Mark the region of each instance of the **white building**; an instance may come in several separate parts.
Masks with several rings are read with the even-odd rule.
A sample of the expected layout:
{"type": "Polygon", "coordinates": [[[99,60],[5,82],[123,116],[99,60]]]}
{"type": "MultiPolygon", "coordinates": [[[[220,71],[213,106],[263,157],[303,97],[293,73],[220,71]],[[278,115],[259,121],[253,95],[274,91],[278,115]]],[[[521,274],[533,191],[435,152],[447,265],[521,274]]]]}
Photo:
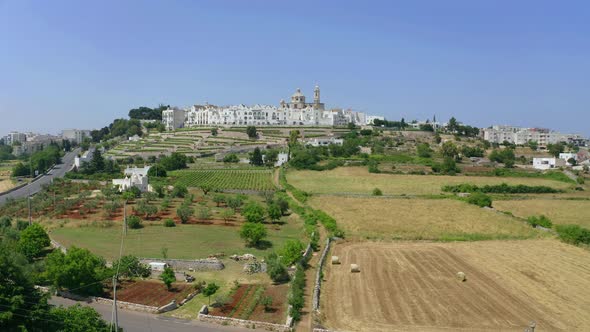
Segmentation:
{"type": "Polygon", "coordinates": [[[132,187],[136,187],[142,192],[150,191],[150,187],[148,183],[148,177],[134,174],[135,175],[127,176],[123,179],[112,179],[112,185],[117,186],[120,192],[124,191],[132,187]]]}
{"type": "Polygon", "coordinates": [[[565,162],[562,160],[558,158],[533,158],[533,167],[536,169],[542,170],[546,170],[553,169],[557,167],[564,166],[565,162]]]}
{"type": "Polygon", "coordinates": [[[282,152],[278,154],[278,156],[277,161],[276,161],[274,166],[277,167],[278,167],[288,162],[288,153],[287,153],[282,152]]]}
{"type": "Polygon", "coordinates": [[[94,154],[95,148],[91,147],[80,156],[76,156],[74,162],[74,166],[79,169],[80,168],[82,164],[89,162],[91,160],[92,160],[94,154]]]}
{"type": "Polygon", "coordinates": [[[366,123],[367,125],[371,125],[374,124],[374,120],[379,120],[383,121],[386,119],[382,116],[375,116],[371,115],[366,117],[366,123]]]}
{"type": "Polygon", "coordinates": [[[555,144],[560,142],[571,143],[578,145],[586,145],[585,140],[582,136],[575,134],[564,134],[543,128],[526,128],[510,126],[500,126],[496,125],[489,128],[482,129],[484,140],[494,143],[500,144],[506,141],[513,144],[520,145],[524,145],[531,141],[536,142],[542,148],[546,147],[549,144],[555,144]]]}
{"type": "Polygon", "coordinates": [[[566,165],[572,166],[569,162],[570,159],[578,160],[578,154],[576,153],[560,153],[559,155],[559,159],[563,160],[568,164],[566,165]]]}
{"type": "Polygon", "coordinates": [[[143,176],[147,176],[150,168],[152,167],[150,166],[146,166],[144,167],[127,167],[124,172],[125,175],[128,176],[136,175],[143,176]]]}
{"type": "Polygon", "coordinates": [[[305,143],[306,145],[310,145],[314,147],[325,146],[327,146],[331,144],[339,145],[343,145],[344,140],[332,137],[333,138],[315,138],[310,140],[305,143]]]}
{"type": "Polygon", "coordinates": [[[203,105],[195,105],[186,111],[178,110],[167,110],[162,113],[162,121],[165,125],[167,130],[172,130],[183,127],[209,126],[214,125],[227,126],[231,125],[240,126],[252,125],[257,126],[275,125],[296,126],[302,125],[309,126],[342,126],[351,122],[357,125],[364,125],[368,121],[365,113],[348,110],[337,109],[325,110],[325,104],[320,102],[320,90],[317,85],[314,90],[314,99],[313,103],[307,103],[304,96],[299,88],[292,96],[290,104],[281,99],[279,107],[268,105],[256,104],[252,106],[247,106],[242,104],[222,107],[207,104],[203,105]]]}
{"type": "Polygon", "coordinates": [[[177,108],[169,108],[169,109],[162,111],[162,122],[167,130],[171,131],[183,127],[185,122],[185,111],[177,108]]]}
{"type": "Polygon", "coordinates": [[[5,144],[8,145],[12,145],[16,143],[23,143],[27,140],[27,135],[25,133],[15,132],[17,131],[12,131],[4,138],[5,140],[5,144]]]}
{"type": "Polygon", "coordinates": [[[66,139],[74,143],[82,143],[85,137],[90,137],[90,130],[70,129],[64,129],[66,130],[62,130],[62,134],[61,135],[62,139],[66,139]]]}

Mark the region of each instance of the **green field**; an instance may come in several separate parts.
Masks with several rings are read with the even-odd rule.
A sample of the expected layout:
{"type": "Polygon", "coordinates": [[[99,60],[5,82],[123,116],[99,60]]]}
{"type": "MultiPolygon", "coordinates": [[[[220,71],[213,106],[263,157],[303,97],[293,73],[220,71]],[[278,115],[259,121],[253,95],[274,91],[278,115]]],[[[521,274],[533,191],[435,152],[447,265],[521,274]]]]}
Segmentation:
{"type": "Polygon", "coordinates": [[[254,190],[264,191],[276,189],[272,182],[272,171],[267,169],[249,170],[228,169],[206,170],[199,170],[189,169],[169,172],[169,176],[173,178],[175,182],[181,183],[189,187],[198,187],[204,185],[208,185],[216,189],[254,190]]]}
{"type": "Polygon", "coordinates": [[[487,176],[464,176],[418,175],[382,174],[369,173],[366,167],[343,167],[328,171],[291,171],[287,173],[287,182],[300,189],[311,193],[334,194],[365,194],[369,195],[374,188],[380,188],[385,195],[424,195],[441,194],[441,186],[467,183],[481,185],[488,185],[506,183],[510,185],[522,184],[532,186],[543,185],[558,189],[568,189],[572,185],[564,182],[538,178],[495,177],[487,176]]]}
{"type": "Polygon", "coordinates": [[[312,198],[310,203],[314,208],[321,209],[336,219],[340,227],[344,229],[346,237],[350,239],[392,240],[400,239],[407,240],[439,240],[443,241],[466,240],[519,239],[543,236],[525,223],[509,216],[452,199],[417,199],[362,197],[357,198],[332,196],[326,195],[312,198]]]}
{"type": "MultiPolygon", "coordinates": [[[[223,252],[227,255],[250,253],[263,256],[279,248],[289,239],[301,239],[303,235],[302,223],[296,218],[291,217],[286,224],[280,226],[280,231],[267,226],[269,235],[267,239],[272,243],[273,247],[263,250],[245,247],[243,240],[239,236],[239,226],[195,225],[179,225],[169,228],[158,225],[148,226],[138,230],[130,229],[124,243],[124,254],[130,254],[142,257],[162,257],[161,248],[168,248],[168,258],[191,259],[205,258],[209,255],[223,252]]],[[[68,247],[73,245],[89,249],[94,253],[104,257],[109,261],[118,256],[122,229],[118,226],[108,228],[90,227],[71,227],[65,226],[51,231],[50,236],[57,241],[68,247]]]]}

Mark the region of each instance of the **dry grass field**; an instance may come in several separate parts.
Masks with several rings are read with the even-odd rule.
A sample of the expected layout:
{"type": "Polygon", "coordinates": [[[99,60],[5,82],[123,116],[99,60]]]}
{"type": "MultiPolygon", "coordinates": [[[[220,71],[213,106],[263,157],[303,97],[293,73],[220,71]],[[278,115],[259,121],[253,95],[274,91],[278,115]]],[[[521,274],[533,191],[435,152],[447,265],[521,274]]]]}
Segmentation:
{"type": "Polygon", "coordinates": [[[529,178],[459,176],[409,175],[387,174],[379,174],[369,173],[366,167],[341,167],[330,171],[292,171],[287,173],[288,182],[299,189],[312,193],[324,193],[328,194],[343,193],[351,193],[370,194],[374,188],[380,188],[385,195],[395,195],[406,194],[411,195],[440,194],[442,186],[464,183],[469,183],[479,185],[507,183],[513,185],[519,184],[530,185],[544,185],[559,189],[568,189],[571,185],[566,183],[547,179],[529,178]]]}
{"type": "Polygon", "coordinates": [[[13,182],[10,178],[6,178],[0,177],[0,192],[3,192],[8,190],[14,187],[15,186],[13,182]]]}
{"type": "Polygon", "coordinates": [[[384,198],[371,197],[363,198],[327,196],[314,196],[309,203],[314,207],[323,210],[335,218],[339,226],[343,228],[348,238],[365,239],[381,239],[385,240],[398,239],[466,240],[525,238],[541,236],[539,232],[511,217],[455,200],[384,198]]]}
{"type": "Polygon", "coordinates": [[[498,210],[511,212],[516,216],[525,218],[534,215],[545,215],[551,219],[554,224],[577,224],[585,227],[590,228],[590,201],[586,200],[561,200],[539,199],[532,199],[528,200],[500,200],[493,203],[498,210]]]}
{"type": "Polygon", "coordinates": [[[522,241],[494,241],[451,243],[337,243],[331,253],[340,257],[342,265],[328,265],[322,291],[320,312],[326,327],[343,331],[522,331],[532,319],[537,322],[537,331],[587,331],[590,324],[590,252],[552,240],[526,240],[522,241]],[[350,263],[360,264],[361,273],[350,273],[350,263]],[[458,271],[465,272],[467,280],[463,283],[455,277],[458,271]]]}

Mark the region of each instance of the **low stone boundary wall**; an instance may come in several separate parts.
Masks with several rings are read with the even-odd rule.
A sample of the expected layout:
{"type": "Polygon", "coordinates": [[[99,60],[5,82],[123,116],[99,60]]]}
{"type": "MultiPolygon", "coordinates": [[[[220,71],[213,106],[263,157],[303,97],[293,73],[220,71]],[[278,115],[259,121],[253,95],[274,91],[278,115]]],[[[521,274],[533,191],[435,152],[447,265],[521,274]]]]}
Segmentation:
{"type": "MultiPolygon", "coordinates": [[[[220,316],[216,316],[208,315],[208,309],[206,305],[204,305],[199,312],[198,316],[198,320],[203,322],[220,324],[223,325],[236,326],[246,328],[258,329],[262,328],[271,331],[284,332],[288,332],[292,331],[291,325],[285,325],[256,321],[245,320],[220,316]]],[[[289,316],[287,320],[288,322],[290,317],[289,316]]]]}
{"type": "Polygon", "coordinates": [[[54,248],[59,249],[63,252],[61,253],[67,253],[67,248],[58,242],[52,239],[50,239],[50,245],[54,248]]]}
{"type": "Polygon", "coordinates": [[[317,270],[315,284],[313,292],[312,301],[314,311],[318,311],[320,304],[320,299],[322,272],[323,266],[324,266],[327,254],[329,251],[331,243],[331,238],[326,239],[326,244],[319,261],[317,270]]]}
{"type": "Polygon", "coordinates": [[[187,270],[191,268],[196,271],[200,271],[221,270],[225,268],[224,263],[217,259],[203,259],[193,260],[171,259],[144,258],[140,258],[140,262],[146,264],[153,262],[163,262],[169,264],[173,269],[182,270],[187,270]]]}
{"type": "MultiPolygon", "coordinates": [[[[159,308],[157,307],[144,305],[117,300],[117,308],[150,313],[158,313],[159,308]]],[[[114,300],[100,297],[93,297],[91,298],[94,302],[111,305],[112,305],[114,300]]]]}
{"type": "MultiPolygon", "coordinates": [[[[309,259],[310,254],[311,256],[312,250],[311,242],[309,242],[302,256],[302,259],[305,260],[309,259]]],[[[314,237],[315,233],[316,232],[312,232],[311,237],[312,238],[314,237]]]]}

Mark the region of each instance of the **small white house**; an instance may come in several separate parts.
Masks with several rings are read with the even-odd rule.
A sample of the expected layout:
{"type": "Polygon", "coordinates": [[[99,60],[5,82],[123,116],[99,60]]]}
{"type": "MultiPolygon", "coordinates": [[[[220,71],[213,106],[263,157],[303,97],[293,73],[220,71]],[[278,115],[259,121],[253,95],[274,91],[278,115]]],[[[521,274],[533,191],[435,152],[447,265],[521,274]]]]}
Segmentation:
{"type": "Polygon", "coordinates": [[[288,153],[282,152],[278,154],[278,156],[277,160],[275,163],[275,167],[278,167],[282,165],[283,164],[288,162],[288,153]]]}
{"type": "Polygon", "coordinates": [[[79,169],[81,166],[83,164],[90,161],[93,157],[95,149],[95,148],[92,147],[90,148],[81,155],[83,156],[76,156],[74,162],[75,167],[79,169]]]}
{"type": "Polygon", "coordinates": [[[150,261],[149,266],[152,271],[164,271],[165,268],[170,266],[167,263],[163,262],[151,262],[150,261]]]}
{"type": "Polygon", "coordinates": [[[535,169],[544,170],[553,169],[557,167],[564,166],[566,162],[561,159],[552,157],[553,158],[533,158],[533,166],[535,169]]]}
{"type": "Polygon", "coordinates": [[[344,140],[332,137],[330,138],[315,138],[307,142],[306,145],[310,145],[316,147],[323,146],[327,146],[331,144],[339,145],[343,145],[344,140]]]}
{"type": "Polygon", "coordinates": [[[125,171],[125,178],[121,179],[113,179],[112,184],[119,187],[119,191],[124,191],[132,187],[136,187],[142,192],[151,191],[152,189],[148,182],[148,178],[147,173],[149,170],[150,166],[147,166],[143,168],[127,168],[125,171]]]}
{"type": "Polygon", "coordinates": [[[571,166],[571,165],[568,161],[573,158],[573,159],[577,161],[578,160],[578,156],[577,153],[560,153],[559,155],[559,159],[566,161],[567,165],[571,166]]]}

